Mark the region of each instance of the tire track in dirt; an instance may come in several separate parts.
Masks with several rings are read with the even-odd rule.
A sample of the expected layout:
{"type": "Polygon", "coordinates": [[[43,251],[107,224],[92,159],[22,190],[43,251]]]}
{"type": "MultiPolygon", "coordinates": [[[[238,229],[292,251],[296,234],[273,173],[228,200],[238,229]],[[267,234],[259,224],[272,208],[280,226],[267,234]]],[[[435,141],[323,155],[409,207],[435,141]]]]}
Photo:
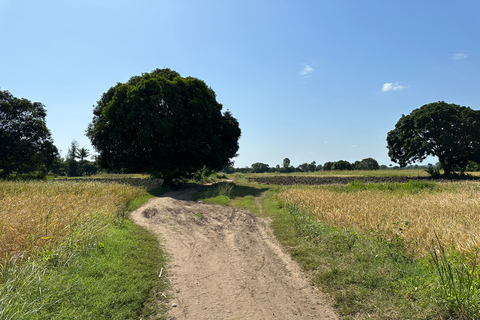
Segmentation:
{"type": "Polygon", "coordinates": [[[177,306],[170,309],[170,319],[337,319],[336,314],[319,291],[312,287],[298,266],[280,247],[269,230],[267,221],[246,210],[194,202],[190,200],[196,189],[170,192],[162,197],[152,199],[146,205],[132,213],[132,220],[155,233],[171,257],[169,273],[175,295],[172,300],[177,306]]]}

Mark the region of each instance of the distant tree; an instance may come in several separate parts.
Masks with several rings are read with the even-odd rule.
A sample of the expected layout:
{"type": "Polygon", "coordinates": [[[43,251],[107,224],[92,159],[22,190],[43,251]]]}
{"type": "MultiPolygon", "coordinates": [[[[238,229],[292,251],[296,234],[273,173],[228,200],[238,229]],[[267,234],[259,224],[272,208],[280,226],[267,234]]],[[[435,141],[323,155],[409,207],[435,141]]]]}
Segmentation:
{"type": "Polygon", "coordinates": [[[83,148],[78,149],[78,158],[80,159],[80,163],[83,163],[85,160],[90,154],[89,150],[82,147],[83,148]]]}
{"type": "Polygon", "coordinates": [[[314,171],[321,171],[323,168],[324,167],[320,164],[319,163],[316,167],[316,170],[314,171]]]}
{"type": "Polygon", "coordinates": [[[68,148],[66,159],[69,160],[74,160],[78,158],[79,156],[79,151],[78,153],[79,147],[79,143],[75,140],[74,139],[71,143],[69,150],[68,148]]]}
{"type": "Polygon", "coordinates": [[[69,176],[77,176],[90,175],[95,173],[98,171],[98,167],[93,163],[89,163],[86,159],[90,154],[89,150],[85,148],[79,146],[79,144],[75,139],[71,143],[70,148],[68,149],[65,163],[66,169],[66,174],[69,176]],[[76,160],[79,159],[79,161],[76,160]]]}
{"type": "Polygon", "coordinates": [[[327,162],[323,165],[323,169],[321,170],[328,171],[332,170],[333,162],[327,162]]]}
{"type": "Polygon", "coordinates": [[[455,165],[461,168],[465,168],[470,160],[477,162],[480,160],[480,111],[469,108],[440,101],[428,104],[412,111],[408,116],[403,115],[396,124],[395,129],[387,133],[388,154],[393,162],[399,163],[402,168],[414,162],[422,161],[428,156],[437,156],[445,175],[449,175],[455,165]]]}
{"type": "Polygon", "coordinates": [[[54,161],[58,154],[58,149],[54,146],[50,131],[47,127],[45,122],[46,112],[44,105],[39,102],[31,102],[26,99],[15,98],[9,91],[0,91],[0,175],[7,176],[13,172],[22,173],[37,170],[45,171],[54,161]]]}
{"type": "Polygon", "coordinates": [[[235,170],[233,166],[229,165],[228,166],[224,166],[222,170],[224,172],[227,174],[230,174],[235,172],[235,170]]]}
{"type": "Polygon", "coordinates": [[[98,168],[94,163],[87,161],[85,161],[82,166],[82,175],[93,175],[97,173],[98,172],[98,168]]]}
{"type": "Polygon", "coordinates": [[[48,172],[53,174],[54,175],[66,176],[68,173],[67,165],[65,161],[58,153],[53,162],[48,168],[48,172]]]}
{"type": "Polygon", "coordinates": [[[122,170],[126,172],[146,172],[165,179],[167,183],[175,177],[187,175],[203,168],[218,170],[233,163],[231,159],[237,155],[238,143],[241,133],[238,122],[229,111],[222,112],[222,105],[216,101],[216,93],[201,80],[191,77],[182,77],[175,71],[168,69],[157,69],[152,72],[133,77],[126,83],[119,83],[103,94],[94,109],[94,118],[87,130],[87,134],[98,153],[98,161],[101,167],[110,170],[122,170]]]}
{"type": "Polygon", "coordinates": [[[268,164],[265,164],[263,163],[258,162],[253,164],[252,163],[251,170],[254,173],[264,173],[269,172],[270,169],[268,164]]]}
{"type": "Polygon", "coordinates": [[[290,164],[291,163],[289,158],[285,158],[283,161],[283,168],[289,168],[290,164]]]}
{"type": "Polygon", "coordinates": [[[340,160],[333,163],[332,166],[331,170],[351,170],[353,169],[353,165],[349,162],[345,160],[340,160]]]}
{"type": "Polygon", "coordinates": [[[307,171],[310,172],[315,172],[316,170],[316,162],[315,161],[311,162],[309,165],[308,163],[307,171]]]}
{"type": "Polygon", "coordinates": [[[356,161],[354,166],[355,170],[378,170],[380,167],[378,163],[375,159],[371,158],[366,158],[360,161],[356,161]]]}
{"type": "Polygon", "coordinates": [[[304,164],[300,164],[298,167],[298,171],[303,172],[308,172],[308,167],[309,167],[308,163],[302,163],[304,164]]]}

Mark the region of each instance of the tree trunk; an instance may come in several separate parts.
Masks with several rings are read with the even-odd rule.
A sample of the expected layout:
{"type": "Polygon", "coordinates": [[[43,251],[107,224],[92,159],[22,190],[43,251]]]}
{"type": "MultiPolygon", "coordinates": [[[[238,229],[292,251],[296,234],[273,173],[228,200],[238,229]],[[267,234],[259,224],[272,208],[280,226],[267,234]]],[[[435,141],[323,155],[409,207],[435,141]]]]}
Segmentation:
{"type": "Polygon", "coordinates": [[[444,162],[446,161],[440,160],[439,160],[442,167],[444,171],[444,174],[445,176],[449,176],[451,172],[451,167],[453,166],[449,163],[444,162]]]}

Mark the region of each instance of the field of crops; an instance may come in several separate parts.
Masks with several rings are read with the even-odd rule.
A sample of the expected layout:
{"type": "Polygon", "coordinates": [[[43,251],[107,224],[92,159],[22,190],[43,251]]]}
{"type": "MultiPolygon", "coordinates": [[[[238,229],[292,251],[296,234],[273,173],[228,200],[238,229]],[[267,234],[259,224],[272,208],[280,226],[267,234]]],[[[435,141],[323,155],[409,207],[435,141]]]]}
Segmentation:
{"type": "Polygon", "coordinates": [[[380,234],[389,239],[396,237],[406,240],[409,250],[418,256],[427,256],[436,232],[445,246],[449,248],[454,246],[457,251],[466,252],[477,250],[480,243],[480,184],[475,181],[451,182],[434,182],[420,181],[403,184],[397,183],[385,183],[375,184],[356,181],[344,186],[302,186],[286,187],[278,196],[279,201],[286,206],[296,206],[302,210],[310,213],[326,224],[334,226],[350,228],[358,231],[373,232],[380,234]]]}
{"type": "Polygon", "coordinates": [[[145,194],[145,190],[123,184],[99,182],[79,182],[69,181],[49,182],[45,181],[31,182],[11,182],[1,181],[0,186],[0,264],[7,256],[29,253],[50,244],[57,243],[78,232],[85,226],[87,222],[102,217],[114,216],[120,208],[133,198],[145,194]]]}

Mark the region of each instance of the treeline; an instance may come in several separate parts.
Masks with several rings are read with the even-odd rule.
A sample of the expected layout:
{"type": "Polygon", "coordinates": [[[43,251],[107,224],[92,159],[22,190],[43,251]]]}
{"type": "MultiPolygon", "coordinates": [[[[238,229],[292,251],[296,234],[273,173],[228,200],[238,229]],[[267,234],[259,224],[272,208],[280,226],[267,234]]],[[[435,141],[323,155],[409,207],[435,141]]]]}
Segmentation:
{"type": "Polygon", "coordinates": [[[284,158],[282,165],[278,165],[274,167],[271,167],[267,164],[259,162],[252,164],[251,167],[239,168],[235,168],[231,167],[226,169],[227,173],[237,172],[248,173],[260,173],[275,172],[280,173],[303,172],[329,171],[334,170],[370,170],[387,169],[385,165],[380,166],[376,160],[372,158],[366,158],[362,160],[351,163],[345,160],[341,160],[332,162],[327,162],[323,164],[318,164],[314,161],[310,163],[302,163],[295,168],[291,163],[289,158],[284,158]]]}
{"type": "Polygon", "coordinates": [[[99,171],[99,168],[96,161],[90,161],[86,159],[90,156],[90,151],[84,148],[80,148],[78,142],[73,140],[65,158],[58,156],[55,158],[53,163],[47,170],[48,174],[56,176],[65,176],[72,177],[87,176],[95,174],[99,171]]]}
{"type": "MultiPolygon", "coordinates": [[[[345,160],[341,160],[332,162],[327,162],[323,164],[318,164],[314,161],[310,163],[303,163],[295,167],[291,165],[289,159],[285,158],[282,166],[278,165],[271,167],[267,164],[259,162],[252,164],[251,167],[236,168],[232,167],[227,167],[222,170],[226,173],[232,173],[236,172],[243,173],[283,173],[304,172],[308,172],[341,170],[363,170],[408,169],[423,169],[433,175],[438,175],[442,167],[440,163],[423,165],[416,164],[403,167],[398,166],[393,166],[379,165],[375,159],[371,158],[366,158],[362,160],[351,163],[345,160]]],[[[452,169],[459,172],[462,174],[466,171],[471,172],[480,171],[480,164],[473,161],[469,161],[465,168],[458,166],[453,166],[452,169]]]]}

